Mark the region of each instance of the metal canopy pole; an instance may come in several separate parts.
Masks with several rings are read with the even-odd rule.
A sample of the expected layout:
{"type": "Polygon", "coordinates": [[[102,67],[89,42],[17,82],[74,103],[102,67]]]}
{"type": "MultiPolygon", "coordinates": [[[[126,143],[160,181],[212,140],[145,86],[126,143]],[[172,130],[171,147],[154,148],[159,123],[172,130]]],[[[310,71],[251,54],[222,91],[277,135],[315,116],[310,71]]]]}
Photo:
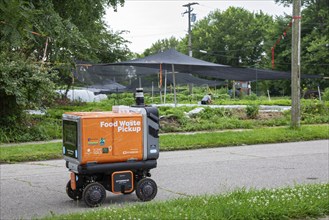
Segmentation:
{"type": "Polygon", "coordinates": [[[167,85],[167,69],[165,69],[165,79],[164,92],[164,105],[166,103],[166,99],[167,85]]]}
{"type": "Polygon", "coordinates": [[[152,102],[153,104],[154,91],[154,84],[152,80],[152,93],[151,91],[152,97],[152,102]]]}
{"type": "Polygon", "coordinates": [[[176,86],[175,77],[174,64],[172,64],[172,69],[173,79],[174,93],[174,106],[176,107],[177,106],[176,91],[176,86]]]}

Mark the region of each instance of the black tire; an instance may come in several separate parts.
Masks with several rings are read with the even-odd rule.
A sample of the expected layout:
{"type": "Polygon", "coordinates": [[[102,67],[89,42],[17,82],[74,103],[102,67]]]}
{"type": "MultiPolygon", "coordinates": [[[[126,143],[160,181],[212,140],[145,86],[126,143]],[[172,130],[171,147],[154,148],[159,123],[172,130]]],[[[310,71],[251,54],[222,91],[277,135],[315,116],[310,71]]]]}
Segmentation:
{"type": "Polygon", "coordinates": [[[138,198],[142,201],[149,201],[155,198],[155,197],[157,193],[157,185],[154,180],[153,180],[149,178],[143,178],[145,179],[141,179],[137,184],[136,189],[136,194],[138,198]]]}
{"type": "Polygon", "coordinates": [[[71,181],[68,181],[67,185],[66,186],[66,192],[68,196],[72,199],[76,201],[77,200],[81,200],[82,196],[83,193],[81,189],[79,189],[73,190],[71,187],[71,181]]]}
{"type": "Polygon", "coordinates": [[[99,184],[101,183],[93,182],[95,183],[88,184],[85,188],[83,192],[83,197],[86,204],[90,207],[97,207],[101,205],[105,200],[106,196],[106,191],[103,185],[99,184]]]}

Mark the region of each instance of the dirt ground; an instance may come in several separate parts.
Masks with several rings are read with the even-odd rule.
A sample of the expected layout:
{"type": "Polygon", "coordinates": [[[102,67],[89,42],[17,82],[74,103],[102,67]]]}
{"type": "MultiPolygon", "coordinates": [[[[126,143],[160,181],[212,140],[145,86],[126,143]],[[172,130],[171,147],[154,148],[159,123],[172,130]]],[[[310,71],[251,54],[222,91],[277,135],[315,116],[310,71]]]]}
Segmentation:
{"type": "MultiPolygon", "coordinates": [[[[181,126],[176,117],[172,116],[166,116],[160,118],[160,127],[165,128],[165,127],[169,127],[176,128],[181,126]]],[[[258,117],[252,120],[267,120],[279,118],[283,116],[283,113],[281,112],[259,112],[257,116],[258,117]]],[[[239,119],[243,120],[247,120],[249,119],[244,110],[237,109],[236,111],[235,109],[233,115],[237,116],[239,119]]]]}
{"type": "Polygon", "coordinates": [[[258,116],[258,119],[266,120],[267,119],[272,119],[279,118],[283,116],[283,113],[281,112],[260,112],[258,116]]]}
{"type": "MultiPolygon", "coordinates": [[[[283,116],[283,112],[259,112],[255,120],[266,120],[279,118],[283,116]]],[[[247,115],[246,114],[245,110],[238,109],[240,110],[234,110],[234,115],[237,115],[241,120],[245,120],[249,119],[247,115]]]]}

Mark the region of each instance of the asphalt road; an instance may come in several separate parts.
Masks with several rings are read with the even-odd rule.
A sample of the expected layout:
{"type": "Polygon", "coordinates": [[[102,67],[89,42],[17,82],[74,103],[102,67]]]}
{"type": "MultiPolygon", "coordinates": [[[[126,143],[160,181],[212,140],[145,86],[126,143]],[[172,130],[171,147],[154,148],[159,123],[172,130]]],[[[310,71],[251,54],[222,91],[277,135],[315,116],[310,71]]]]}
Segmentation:
{"type": "MultiPolygon", "coordinates": [[[[157,183],[159,188],[157,197],[153,201],[166,200],[190,195],[211,194],[225,192],[238,187],[257,188],[273,188],[301,183],[307,183],[329,182],[329,156],[328,152],[329,146],[329,139],[319,141],[258,145],[207,149],[186,151],[166,152],[161,153],[157,168],[151,171],[152,177],[157,183]]],[[[83,201],[77,202],[70,200],[66,194],[65,187],[69,178],[69,174],[62,159],[49,161],[23,163],[11,165],[5,164],[0,165],[1,173],[0,197],[1,207],[0,219],[28,219],[47,215],[74,212],[89,211],[83,201]]],[[[119,206],[130,203],[140,203],[134,193],[130,195],[115,195],[108,192],[104,207],[119,206]]]]}

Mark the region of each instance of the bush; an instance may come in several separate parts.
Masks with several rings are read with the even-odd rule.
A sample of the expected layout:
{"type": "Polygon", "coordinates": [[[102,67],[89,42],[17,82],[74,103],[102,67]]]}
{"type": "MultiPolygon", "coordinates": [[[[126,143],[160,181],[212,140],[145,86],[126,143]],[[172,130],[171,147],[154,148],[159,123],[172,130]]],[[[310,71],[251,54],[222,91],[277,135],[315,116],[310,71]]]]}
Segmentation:
{"type": "Polygon", "coordinates": [[[247,117],[253,119],[257,118],[257,117],[259,113],[259,105],[248,105],[246,108],[246,113],[247,117]]]}
{"type": "Polygon", "coordinates": [[[30,118],[25,118],[23,124],[20,126],[14,126],[6,128],[0,129],[0,143],[21,142],[35,141],[39,141],[57,139],[61,138],[61,120],[56,120],[48,118],[42,118],[32,117],[30,118]]]}
{"type": "Polygon", "coordinates": [[[322,103],[319,102],[315,103],[313,101],[313,103],[302,105],[301,106],[301,110],[302,114],[306,114],[315,115],[320,114],[325,115],[323,114],[328,114],[328,107],[327,107],[322,103]]]}
{"type": "Polygon", "coordinates": [[[0,101],[0,123],[1,127],[19,126],[20,121],[23,119],[23,109],[33,109],[41,107],[50,102],[56,95],[54,91],[55,87],[53,80],[57,79],[58,71],[50,71],[50,68],[45,66],[41,66],[35,62],[35,60],[31,59],[25,60],[27,59],[18,54],[10,56],[1,51],[0,56],[0,101]]]}
{"type": "Polygon", "coordinates": [[[252,93],[252,94],[248,96],[244,96],[244,99],[249,100],[257,100],[258,98],[256,94],[252,93]]]}
{"type": "Polygon", "coordinates": [[[329,88],[326,88],[324,92],[323,91],[322,99],[325,101],[329,101],[329,88]]]}
{"type": "Polygon", "coordinates": [[[227,94],[220,94],[216,96],[215,95],[214,99],[219,100],[229,100],[230,98],[231,97],[227,94]]]}

